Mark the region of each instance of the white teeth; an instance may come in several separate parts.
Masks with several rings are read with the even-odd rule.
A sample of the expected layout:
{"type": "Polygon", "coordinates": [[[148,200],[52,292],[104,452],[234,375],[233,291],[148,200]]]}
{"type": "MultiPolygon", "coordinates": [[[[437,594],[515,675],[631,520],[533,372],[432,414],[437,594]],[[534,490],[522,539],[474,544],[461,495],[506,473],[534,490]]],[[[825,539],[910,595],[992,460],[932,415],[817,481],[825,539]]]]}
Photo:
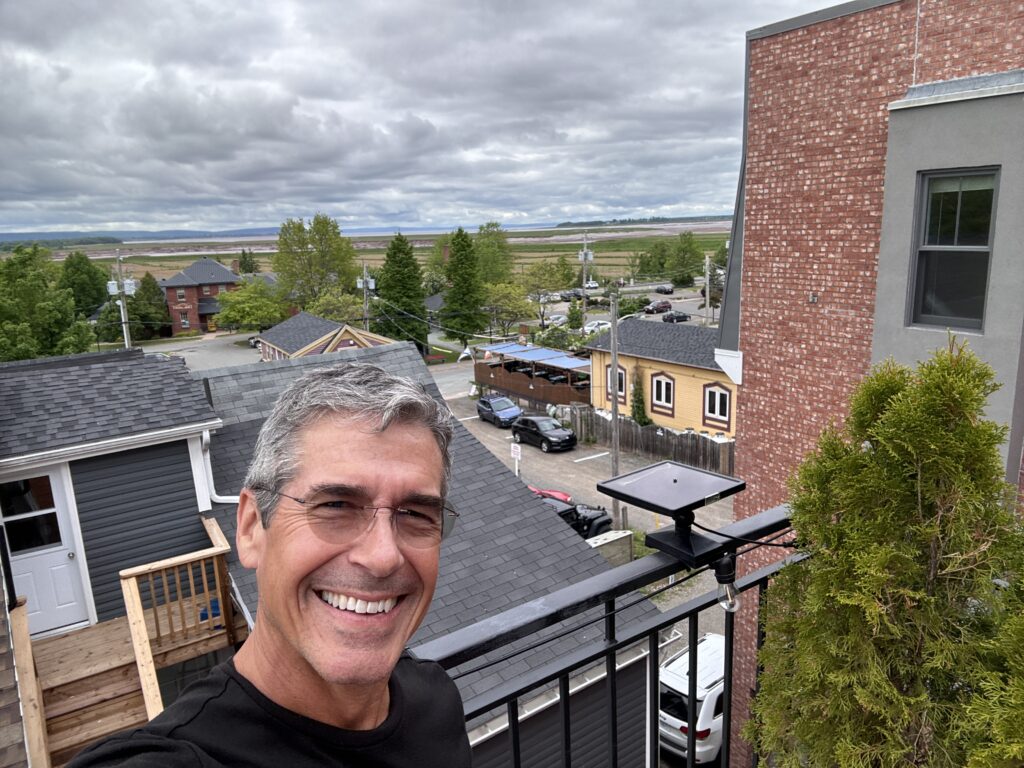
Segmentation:
{"type": "Polygon", "coordinates": [[[388,598],[378,601],[368,601],[348,596],[338,593],[324,591],[319,595],[323,601],[337,609],[350,611],[361,614],[389,613],[397,603],[397,598],[388,598]]]}

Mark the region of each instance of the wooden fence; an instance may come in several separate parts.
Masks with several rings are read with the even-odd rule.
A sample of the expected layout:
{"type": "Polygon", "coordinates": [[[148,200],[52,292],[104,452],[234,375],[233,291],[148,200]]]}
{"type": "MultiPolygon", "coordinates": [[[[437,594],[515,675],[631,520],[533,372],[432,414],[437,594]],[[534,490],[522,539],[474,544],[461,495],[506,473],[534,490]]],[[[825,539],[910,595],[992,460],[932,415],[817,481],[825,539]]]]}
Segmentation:
{"type": "MultiPolygon", "coordinates": [[[[669,459],[687,465],[727,475],[734,475],[735,462],[735,441],[730,438],[717,438],[708,433],[690,431],[679,433],[653,425],[641,427],[631,420],[620,415],[619,440],[620,449],[641,454],[654,459],[669,459]]],[[[591,407],[572,407],[569,411],[570,423],[580,442],[589,441],[610,445],[612,437],[612,425],[610,420],[598,416],[591,407]]]]}

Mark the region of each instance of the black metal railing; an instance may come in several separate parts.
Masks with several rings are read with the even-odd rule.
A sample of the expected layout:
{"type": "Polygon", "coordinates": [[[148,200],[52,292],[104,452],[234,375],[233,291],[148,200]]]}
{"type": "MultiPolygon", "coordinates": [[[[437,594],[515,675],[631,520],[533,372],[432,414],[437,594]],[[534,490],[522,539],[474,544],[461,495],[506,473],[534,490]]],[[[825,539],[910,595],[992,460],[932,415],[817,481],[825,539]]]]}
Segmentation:
{"type": "MultiPolygon", "coordinates": [[[[698,614],[707,608],[717,608],[718,596],[712,591],[667,611],[624,624],[615,622],[618,615],[644,598],[637,598],[634,591],[680,572],[681,564],[669,555],[658,552],[575,584],[411,649],[416,658],[436,660],[458,680],[481,672],[597,622],[603,625],[603,638],[579,644],[553,661],[490,687],[486,692],[464,698],[467,723],[504,706],[507,716],[507,764],[519,768],[524,763],[521,736],[520,702],[524,697],[557,687],[560,762],[544,762],[569,768],[574,764],[570,680],[573,674],[603,662],[605,669],[605,722],[608,740],[605,764],[617,768],[620,762],[617,655],[625,649],[647,647],[645,758],[633,764],[659,765],[659,655],[661,631],[686,621],[689,652],[688,724],[696,723],[698,614]],[[544,630],[549,630],[545,639],[502,653],[511,645],[544,630]],[[582,616],[599,605],[605,609],[595,619],[582,616]],[[564,626],[573,616],[580,619],[570,626],[564,626]],[[622,605],[616,603],[625,596],[633,596],[622,605]]],[[[729,767],[734,615],[726,612],[721,767],[729,767]]],[[[771,578],[784,565],[803,557],[798,555],[748,574],[735,582],[740,593],[756,589],[758,606],[771,578]]],[[[687,765],[694,765],[696,728],[687,729],[687,765]]],[[[687,573],[684,580],[705,572],[706,568],[687,573]]],[[[587,761],[576,761],[576,765],[594,765],[587,761]]],[[[547,749],[548,758],[556,750],[547,749]]]]}

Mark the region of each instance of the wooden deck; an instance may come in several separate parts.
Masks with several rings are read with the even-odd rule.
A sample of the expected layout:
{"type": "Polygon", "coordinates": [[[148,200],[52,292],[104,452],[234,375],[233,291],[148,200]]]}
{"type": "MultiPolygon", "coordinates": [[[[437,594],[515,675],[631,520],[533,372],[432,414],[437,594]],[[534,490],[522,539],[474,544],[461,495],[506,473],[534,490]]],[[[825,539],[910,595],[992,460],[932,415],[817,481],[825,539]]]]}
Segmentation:
{"type": "MultiPolygon", "coordinates": [[[[121,617],[63,635],[32,642],[33,653],[41,690],[52,766],[62,765],[83,747],[105,735],[143,724],[148,720],[128,619],[121,617]]],[[[230,645],[226,628],[216,626],[216,619],[190,628],[186,636],[153,641],[153,660],[157,668],[165,667],[230,645]]],[[[166,615],[178,626],[181,619],[197,609],[190,597],[181,605],[178,600],[168,605],[166,615]]],[[[244,620],[236,614],[234,639],[241,641],[248,634],[244,620]]],[[[152,613],[147,611],[147,627],[152,638],[156,633],[152,613]]]]}

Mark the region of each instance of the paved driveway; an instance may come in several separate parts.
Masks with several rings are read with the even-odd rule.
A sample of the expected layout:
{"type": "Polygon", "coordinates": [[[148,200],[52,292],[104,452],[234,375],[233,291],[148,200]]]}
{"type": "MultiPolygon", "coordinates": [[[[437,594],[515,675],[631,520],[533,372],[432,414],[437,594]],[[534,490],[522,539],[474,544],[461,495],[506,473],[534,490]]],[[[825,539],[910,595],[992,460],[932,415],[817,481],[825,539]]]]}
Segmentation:
{"type": "Polygon", "coordinates": [[[146,354],[163,354],[183,358],[188,368],[193,371],[247,364],[260,361],[260,350],[249,347],[245,342],[250,334],[219,332],[202,336],[145,346],[144,350],[146,354]]]}

